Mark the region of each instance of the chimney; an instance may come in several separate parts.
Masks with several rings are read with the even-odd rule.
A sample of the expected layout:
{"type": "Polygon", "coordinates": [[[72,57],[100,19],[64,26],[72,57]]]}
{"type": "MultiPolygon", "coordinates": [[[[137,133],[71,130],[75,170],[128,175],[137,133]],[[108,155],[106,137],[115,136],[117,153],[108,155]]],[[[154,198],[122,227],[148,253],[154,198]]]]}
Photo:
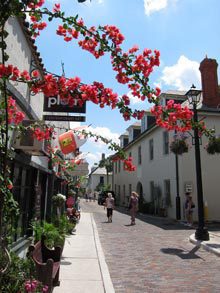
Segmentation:
{"type": "Polygon", "coordinates": [[[220,106],[220,95],[218,91],[218,81],[217,70],[218,64],[215,59],[211,59],[206,57],[200,64],[199,68],[201,73],[202,84],[203,98],[203,104],[208,107],[213,108],[217,108],[215,107],[220,106]]]}
{"type": "Polygon", "coordinates": [[[102,153],[101,158],[101,160],[105,160],[105,155],[106,154],[102,153]]]}

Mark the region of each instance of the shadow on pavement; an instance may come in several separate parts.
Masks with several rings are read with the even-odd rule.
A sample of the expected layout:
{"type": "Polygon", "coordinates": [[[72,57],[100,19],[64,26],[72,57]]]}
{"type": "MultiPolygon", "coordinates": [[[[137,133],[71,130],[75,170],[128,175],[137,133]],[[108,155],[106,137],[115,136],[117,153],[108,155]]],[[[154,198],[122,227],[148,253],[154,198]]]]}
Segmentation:
{"type": "MultiPolygon", "coordinates": [[[[150,215],[146,214],[138,213],[136,217],[136,219],[138,219],[149,224],[154,225],[161,228],[165,230],[189,230],[189,227],[184,226],[178,222],[174,220],[167,218],[150,215]]],[[[129,215],[129,211],[125,208],[121,207],[117,207],[116,210],[121,213],[129,215]]],[[[129,226],[131,225],[126,225],[129,226]]]]}
{"type": "MultiPolygon", "coordinates": [[[[183,225],[183,223],[176,220],[165,217],[161,217],[147,214],[138,213],[136,217],[138,219],[149,224],[154,225],[161,228],[161,229],[168,230],[189,230],[196,229],[196,227],[190,227],[183,225]]],[[[210,222],[212,223],[207,223],[206,225],[209,231],[220,231],[220,223],[218,222],[210,222]]],[[[117,206],[116,208],[116,212],[117,211],[124,214],[129,215],[129,210],[126,208],[117,206]]]]}
{"type": "Polygon", "coordinates": [[[191,251],[187,252],[182,249],[174,248],[162,248],[161,251],[162,252],[166,254],[176,255],[177,256],[181,258],[182,259],[196,259],[200,258],[200,259],[202,258],[198,256],[194,253],[199,250],[199,246],[195,246],[197,247],[194,247],[191,251]]]}

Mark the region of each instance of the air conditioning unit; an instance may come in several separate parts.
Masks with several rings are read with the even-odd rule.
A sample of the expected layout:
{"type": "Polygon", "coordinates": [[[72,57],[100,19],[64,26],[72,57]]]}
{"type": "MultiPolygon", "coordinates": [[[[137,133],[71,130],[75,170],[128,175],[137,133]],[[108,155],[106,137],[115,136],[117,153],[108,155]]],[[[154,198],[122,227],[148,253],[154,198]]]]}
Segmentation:
{"type": "MultiPolygon", "coordinates": [[[[39,141],[33,137],[33,132],[29,129],[24,132],[20,134],[16,133],[13,142],[13,148],[18,150],[22,150],[27,153],[37,156],[47,154],[45,155],[49,155],[48,148],[50,146],[50,142],[46,141],[47,140],[39,141]]],[[[26,120],[22,122],[24,126],[28,126],[34,122],[27,120],[26,120]]]]}

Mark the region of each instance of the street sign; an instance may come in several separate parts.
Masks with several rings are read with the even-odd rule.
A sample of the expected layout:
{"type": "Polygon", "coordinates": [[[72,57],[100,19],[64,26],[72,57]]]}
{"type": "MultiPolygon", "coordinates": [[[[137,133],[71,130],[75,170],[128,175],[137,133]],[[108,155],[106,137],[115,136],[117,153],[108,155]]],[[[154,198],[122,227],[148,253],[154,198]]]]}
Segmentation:
{"type": "Polygon", "coordinates": [[[85,122],[85,116],[71,116],[55,115],[43,115],[43,120],[48,121],[68,121],[81,122],[85,122]]]}
{"type": "Polygon", "coordinates": [[[67,100],[66,102],[63,98],[62,100],[58,94],[57,96],[53,96],[47,97],[49,96],[44,96],[44,109],[42,109],[46,112],[59,112],[78,113],[86,113],[86,103],[85,103],[81,106],[80,107],[77,103],[77,98],[75,101],[75,105],[71,106],[70,107],[67,100]]]}

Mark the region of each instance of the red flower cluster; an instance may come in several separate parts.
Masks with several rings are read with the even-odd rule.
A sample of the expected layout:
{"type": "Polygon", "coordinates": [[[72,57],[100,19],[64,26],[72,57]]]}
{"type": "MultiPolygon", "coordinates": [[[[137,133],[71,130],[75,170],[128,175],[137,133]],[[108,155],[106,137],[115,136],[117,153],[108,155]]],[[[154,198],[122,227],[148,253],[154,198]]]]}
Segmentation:
{"type": "Polygon", "coordinates": [[[128,53],[123,53],[121,49],[117,49],[117,53],[112,54],[112,62],[113,70],[117,71],[116,79],[120,83],[124,84],[128,84],[128,86],[131,90],[133,95],[139,97],[143,101],[147,98],[151,101],[153,96],[158,97],[160,93],[160,89],[152,90],[147,89],[148,79],[149,81],[149,76],[153,70],[153,66],[159,66],[159,62],[160,52],[155,50],[153,55],[151,50],[145,49],[142,54],[137,55],[133,54],[138,50],[137,46],[132,47],[134,48],[129,49],[128,53]],[[138,85],[137,81],[140,83],[138,85]],[[139,85],[142,84],[142,87],[139,85]]]}
{"type": "Polygon", "coordinates": [[[57,35],[63,36],[65,41],[68,42],[72,40],[73,38],[77,39],[79,35],[79,32],[77,31],[73,28],[65,29],[67,28],[65,28],[61,25],[59,25],[57,31],[56,30],[57,35]]]}
{"type": "Polygon", "coordinates": [[[31,80],[31,78],[29,74],[26,70],[20,72],[18,68],[17,67],[10,64],[9,65],[5,65],[1,63],[0,64],[0,78],[9,78],[14,81],[18,80],[25,81],[27,81],[26,82],[31,80]]]}
{"type": "Polygon", "coordinates": [[[54,131],[55,130],[51,127],[45,127],[45,129],[41,129],[40,127],[35,127],[37,128],[32,128],[33,133],[33,137],[37,139],[38,141],[49,140],[52,138],[54,131]]]}
{"type": "Polygon", "coordinates": [[[193,112],[187,107],[182,107],[181,104],[176,104],[173,100],[169,100],[166,106],[156,105],[151,109],[151,113],[156,117],[156,124],[168,130],[175,130],[180,132],[184,132],[188,131],[193,128],[192,127],[192,122],[193,112]]]}
{"type": "Polygon", "coordinates": [[[27,4],[28,8],[33,9],[40,8],[45,2],[45,0],[31,0],[33,1],[28,1],[28,6],[27,4]]]}
{"type": "Polygon", "coordinates": [[[124,158],[120,155],[115,157],[111,160],[114,162],[118,161],[122,161],[124,164],[124,170],[127,171],[132,172],[136,170],[136,166],[134,166],[132,162],[133,158],[132,157],[124,158]]]}
{"type": "Polygon", "coordinates": [[[9,124],[13,123],[17,125],[22,122],[25,116],[23,112],[19,111],[18,110],[16,106],[16,103],[14,99],[10,96],[8,98],[8,122],[9,124]]]}
{"type": "Polygon", "coordinates": [[[132,157],[128,157],[127,159],[123,160],[124,164],[124,170],[131,172],[135,171],[136,170],[136,166],[133,165],[132,161],[132,157]]]}
{"type": "Polygon", "coordinates": [[[59,12],[60,10],[60,4],[58,3],[56,4],[54,4],[53,11],[54,12],[59,12]]]}
{"type": "MultiPolygon", "coordinates": [[[[156,50],[152,51],[148,49],[145,49],[142,54],[135,55],[139,49],[138,46],[134,46],[125,53],[122,50],[120,46],[124,40],[124,37],[116,26],[110,25],[100,26],[97,28],[93,26],[89,28],[85,27],[83,19],[77,20],[77,17],[66,18],[63,13],[60,12],[60,7],[57,3],[53,9],[54,17],[62,16],[63,25],[58,25],[57,34],[63,37],[65,41],[69,42],[73,39],[77,39],[79,46],[83,49],[88,51],[97,58],[103,56],[105,52],[111,52],[113,70],[117,71],[116,78],[119,83],[126,84],[131,90],[133,95],[139,97],[143,102],[147,97],[150,102],[156,100],[160,93],[160,89],[152,89],[148,86],[149,76],[153,70],[154,66],[159,66],[159,61],[160,53],[156,50]],[[78,40],[80,36],[82,39],[78,40]]],[[[43,29],[45,26],[40,22],[42,18],[42,13],[36,9],[31,12],[32,18],[32,33],[39,34],[39,29],[43,29]]],[[[123,111],[125,119],[130,119],[130,115],[128,111],[123,111]]],[[[47,14],[50,21],[52,14],[51,12],[47,14]]],[[[101,108],[103,105],[101,102],[101,108]]]]}
{"type": "Polygon", "coordinates": [[[26,280],[24,286],[25,292],[46,292],[44,293],[48,292],[48,286],[46,285],[44,285],[40,282],[36,280],[26,280]]]}
{"type": "Polygon", "coordinates": [[[115,26],[105,25],[103,28],[105,33],[103,35],[103,39],[106,39],[107,36],[113,43],[116,47],[120,45],[121,45],[125,38],[124,37],[121,33],[119,29],[115,26]]]}

